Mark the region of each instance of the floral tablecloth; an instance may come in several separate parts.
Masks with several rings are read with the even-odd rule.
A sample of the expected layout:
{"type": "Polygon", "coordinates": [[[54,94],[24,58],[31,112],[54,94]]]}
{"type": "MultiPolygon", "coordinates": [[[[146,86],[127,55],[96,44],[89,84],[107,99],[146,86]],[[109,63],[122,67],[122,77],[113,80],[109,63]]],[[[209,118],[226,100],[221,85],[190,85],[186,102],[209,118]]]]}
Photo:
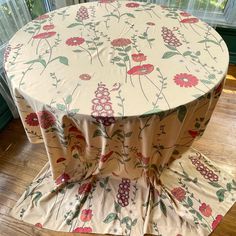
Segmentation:
{"type": "MultiPolygon", "coordinates": [[[[167,190],[160,179],[169,164],[180,157],[191,145],[195,138],[202,135],[209,121],[223,86],[223,82],[228,66],[228,50],[223,40],[213,28],[188,13],[148,3],[107,0],[96,2],[71,6],[41,16],[29,23],[16,33],[10,41],[5,53],[5,68],[13,95],[29,140],[33,143],[44,142],[48,154],[50,167],[49,173],[44,169],[42,176],[52,175],[49,185],[52,191],[66,192],[72,185],[67,184],[94,179],[105,178],[101,185],[105,189],[105,193],[117,191],[107,186],[109,176],[122,180],[116,207],[127,207],[131,199],[127,192],[134,180],[151,193],[150,185],[156,190],[161,188],[171,196],[172,192],[167,190]]],[[[23,199],[31,199],[33,208],[41,214],[45,212],[44,220],[51,220],[52,213],[45,207],[50,203],[39,205],[47,191],[38,191],[33,186],[33,191],[28,189],[23,199]]],[[[76,217],[68,218],[72,211],[67,216],[57,215],[58,223],[47,227],[52,229],[73,231],[76,217]],[[70,227],[66,229],[61,223],[62,218],[70,227]]],[[[81,211],[84,203],[78,194],[74,203],[78,200],[78,214],[83,213],[87,223],[92,213],[89,209],[81,211]]],[[[137,220],[119,221],[129,225],[125,232],[117,230],[117,234],[131,234],[131,226],[136,226],[137,220]]],[[[104,233],[112,233],[108,228],[98,224],[95,232],[104,233]]],[[[148,220],[142,233],[153,232],[148,220]]],[[[109,224],[120,217],[114,214],[107,220],[109,224]]],[[[138,196],[138,207],[142,207],[142,197],[138,196]]],[[[215,181],[216,176],[212,174],[210,181],[215,181]]],[[[165,204],[159,201],[162,211],[165,204]]],[[[204,209],[209,209],[208,205],[202,205],[204,209]]],[[[161,217],[167,217],[166,210],[161,217]]],[[[148,211],[141,217],[148,217],[148,211]]],[[[37,185],[45,182],[37,180],[37,185]]],[[[89,192],[96,191],[89,187],[89,192]]],[[[111,202],[112,198],[105,200],[111,202]]],[[[186,228],[191,227],[186,223],[186,228]]],[[[54,198],[59,198],[54,194],[54,198]]]]}

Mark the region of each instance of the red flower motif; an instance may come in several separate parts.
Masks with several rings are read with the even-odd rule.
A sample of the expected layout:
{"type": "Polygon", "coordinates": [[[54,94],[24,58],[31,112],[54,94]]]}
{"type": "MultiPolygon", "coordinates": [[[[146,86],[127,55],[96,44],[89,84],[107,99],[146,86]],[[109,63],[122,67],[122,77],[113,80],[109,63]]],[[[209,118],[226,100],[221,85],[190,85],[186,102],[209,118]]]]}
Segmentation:
{"type": "Polygon", "coordinates": [[[44,32],[33,36],[32,38],[35,39],[43,39],[51,37],[55,35],[57,33],[53,31],[49,31],[51,32],[44,32]]]}
{"type": "Polygon", "coordinates": [[[85,39],[81,37],[72,37],[66,40],[66,44],[70,46],[78,46],[84,43],[85,41],[85,39]]]}
{"type": "Polygon", "coordinates": [[[86,183],[82,184],[79,188],[78,193],[80,194],[84,194],[82,193],[87,194],[91,191],[92,187],[92,184],[90,183],[86,183]]]}
{"type": "Polygon", "coordinates": [[[175,83],[181,87],[186,87],[184,88],[195,86],[198,84],[198,80],[197,77],[196,77],[191,74],[184,73],[180,73],[180,74],[175,75],[174,79],[175,83]]]}
{"type": "Polygon", "coordinates": [[[91,78],[92,77],[88,74],[82,74],[78,77],[82,80],[90,80],[91,78]]]}
{"type": "Polygon", "coordinates": [[[36,222],[35,227],[42,228],[43,228],[42,224],[41,223],[37,223],[36,222]]]}
{"type": "Polygon", "coordinates": [[[196,23],[200,20],[197,18],[187,18],[182,20],[179,22],[184,23],[191,23],[189,24],[193,23],[196,23]]]}
{"type": "Polygon", "coordinates": [[[35,20],[44,20],[50,17],[48,16],[50,15],[43,14],[45,15],[42,15],[36,18],[35,20]]]}
{"type": "Polygon", "coordinates": [[[146,57],[147,58],[143,53],[139,53],[137,54],[132,54],[132,57],[133,61],[138,62],[146,61],[146,57]]]}
{"type": "Polygon", "coordinates": [[[55,182],[57,185],[68,182],[69,179],[70,181],[70,176],[66,173],[64,173],[58,177],[55,181],[55,182]]]}
{"type": "Polygon", "coordinates": [[[199,206],[199,210],[203,216],[204,215],[206,217],[210,217],[212,213],[212,210],[210,206],[208,205],[205,204],[207,203],[202,203],[200,207],[199,206]]]}
{"type": "Polygon", "coordinates": [[[82,212],[80,216],[81,221],[86,222],[91,220],[92,216],[93,216],[92,211],[91,209],[85,209],[83,210],[82,211],[82,212]]]}
{"type": "Polygon", "coordinates": [[[188,17],[192,15],[186,12],[181,12],[180,15],[184,17],[188,17]]]}
{"type": "Polygon", "coordinates": [[[100,162],[106,162],[113,153],[113,151],[110,151],[110,152],[104,155],[102,155],[100,160],[102,161],[100,162]]]}
{"type": "Polygon", "coordinates": [[[146,24],[150,26],[155,26],[155,23],[151,22],[147,22],[146,24]]]}
{"type": "Polygon", "coordinates": [[[212,225],[212,229],[214,230],[223,218],[223,216],[221,215],[217,215],[217,216],[213,222],[212,225]]]}
{"type": "Polygon", "coordinates": [[[171,192],[176,199],[181,202],[182,201],[185,199],[186,193],[184,189],[180,187],[177,187],[173,189],[172,188],[171,192]]]}
{"type": "Polygon", "coordinates": [[[216,88],[214,92],[215,92],[215,95],[219,93],[221,93],[221,92],[223,88],[223,82],[219,84],[216,88]]]}
{"type": "Polygon", "coordinates": [[[53,126],[54,125],[56,120],[54,116],[48,111],[40,111],[42,112],[38,112],[38,117],[40,125],[43,129],[47,129],[53,126]]]}
{"type": "Polygon", "coordinates": [[[145,75],[150,73],[154,70],[154,66],[150,64],[145,64],[143,65],[135,66],[130,69],[127,73],[130,75],[145,75]]]}
{"type": "Polygon", "coordinates": [[[48,24],[50,25],[45,25],[43,26],[43,30],[47,30],[46,31],[54,29],[55,25],[54,27],[54,24],[48,24]]]}
{"type": "Polygon", "coordinates": [[[65,158],[61,157],[62,158],[58,158],[56,162],[57,163],[58,163],[62,162],[66,160],[65,158]]]}
{"type": "Polygon", "coordinates": [[[27,115],[25,119],[25,122],[30,126],[38,126],[39,124],[38,118],[36,113],[31,113],[27,115]]]}
{"type": "Polygon", "coordinates": [[[108,3],[111,3],[115,1],[116,0],[100,0],[99,3],[106,3],[104,4],[108,3]]]}
{"type": "Polygon", "coordinates": [[[127,46],[128,45],[132,43],[130,39],[124,38],[117,38],[119,39],[115,39],[111,42],[112,46],[117,47],[127,46]]]}
{"type": "Polygon", "coordinates": [[[77,227],[77,228],[73,230],[73,232],[78,233],[92,233],[92,228],[90,227],[77,227]]]}
{"type": "Polygon", "coordinates": [[[128,3],[127,2],[126,7],[132,8],[135,8],[140,6],[140,4],[135,2],[130,2],[132,3],[128,3]]]}
{"type": "Polygon", "coordinates": [[[197,137],[199,134],[199,132],[198,131],[190,130],[188,132],[192,137],[193,138],[197,137]]]}

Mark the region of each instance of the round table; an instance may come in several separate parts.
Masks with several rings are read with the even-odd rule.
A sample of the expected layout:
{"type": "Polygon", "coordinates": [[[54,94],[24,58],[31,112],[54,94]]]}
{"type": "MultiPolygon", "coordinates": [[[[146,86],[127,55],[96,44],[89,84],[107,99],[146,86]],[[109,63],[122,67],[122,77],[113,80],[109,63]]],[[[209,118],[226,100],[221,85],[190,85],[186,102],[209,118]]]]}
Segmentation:
{"type": "MultiPolygon", "coordinates": [[[[162,171],[174,160],[179,158],[191,145],[195,138],[202,135],[208,123],[221,92],[229,61],[228,51],[225,43],[213,28],[190,14],[175,9],[148,3],[107,0],[101,0],[98,2],[76,5],[60,9],[41,16],[26,25],[16,33],[10,41],[5,53],[5,68],[14,98],[29,140],[33,143],[44,142],[48,156],[55,189],[51,193],[57,193],[66,184],[109,175],[122,180],[119,188],[121,192],[115,205],[116,213],[110,213],[103,222],[108,223],[118,219],[119,207],[127,207],[128,199],[122,195],[125,188],[130,188],[130,181],[143,178],[158,190],[162,171]]],[[[125,218],[120,223],[127,226],[126,231],[116,231],[116,235],[130,230],[138,221],[125,218]]],[[[78,193],[86,195],[92,188],[88,183],[79,187],[78,193]]],[[[91,210],[86,210],[81,217],[83,223],[92,218],[91,210]]],[[[113,189],[106,188],[108,181],[106,178],[100,185],[107,193],[113,189]]],[[[171,193],[176,196],[183,195],[183,191],[176,187],[171,193]]],[[[42,195],[38,191],[32,201],[34,206],[42,195]]],[[[84,226],[74,232],[92,232],[84,226]]],[[[160,201],[161,210],[166,217],[166,209],[160,201]]],[[[70,227],[69,231],[73,230],[71,224],[73,217],[66,221],[70,227]]],[[[151,232],[144,221],[146,232],[151,232]]],[[[28,190],[23,201],[30,196],[28,190]]],[[[104,229],[103,233],[115,233],[104,229]]],[[[46,174],[40,179],[45,179],[46,174]]],[[[216,179],[216,174],[211,178],[216,179]]]]}

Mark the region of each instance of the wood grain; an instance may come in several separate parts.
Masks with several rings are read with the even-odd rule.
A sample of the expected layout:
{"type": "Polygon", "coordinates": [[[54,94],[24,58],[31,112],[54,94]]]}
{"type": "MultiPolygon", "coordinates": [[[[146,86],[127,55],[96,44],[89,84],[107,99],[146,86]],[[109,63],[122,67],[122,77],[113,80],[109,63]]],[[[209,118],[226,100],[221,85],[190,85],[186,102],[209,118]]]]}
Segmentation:
{"type": "MultiPolygon", "coordinates": [[[[28,224],[19,221],[8,216],[9,212],[21,195],[27,186],[33,179],[47,162],[47,158],[45,148],[42,144],[29,144],[20,120],[13,120],[0,134],[0,236],[65,236],[80,235],[82,234],[64,233],[60,233],[42,229],[38,229],[28,224]]],[[[224,91],[221,96],[210,122],[202,138],[195,142],[193,146],[211,159],[219,164],[225,170],[236,178],[236,66],[230,66],[229,70],[230,78],[230,82],[226,82],[224,91]]],[[[216,229],[210,236],[236,236],[236,203],[230,210],[216,229]]],[[[90,236],[95,234],[86,234],[90,236]]]]}

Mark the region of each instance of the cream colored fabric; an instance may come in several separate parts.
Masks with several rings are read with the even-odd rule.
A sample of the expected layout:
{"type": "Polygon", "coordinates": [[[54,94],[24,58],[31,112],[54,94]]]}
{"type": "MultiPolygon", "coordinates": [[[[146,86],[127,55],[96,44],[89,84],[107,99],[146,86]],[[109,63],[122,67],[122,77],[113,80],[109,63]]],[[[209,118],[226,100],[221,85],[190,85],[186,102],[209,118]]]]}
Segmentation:
{"type": "Polygon", "coordinates": [[[55,188],[49,165],[47,165],[30,185],[20,199],[11,213],[14,217],[40,227],[67,232],[108,233],[114,235],[129,235],[140,236],[147,233],[157,235],[167,236],[171,235],[176,236],[185,236],[208,235],[220,222],[225,214],[235,201],[236,183],[230,176],[200,153],[194,150],[189,150],[178,160],[173,161],[168,168],[164,170],[161,179],[163,186],[156,189],[142,178],[134,180],[119,178],[113,174],[101,176],[97,178],[91,178],[77,182],[69,183],[66,185],[55,188]]]}
{"type": "Polygon", "coordinates": [[[102,0],[98,2],[77,5],[61,9],[39,17],[25,26],[11,39],[5,54],[5,67],[15,100],[24,126],[29,139],[32,143],[44,142],[49,157],[50,169],[54,183],[54,188],[62,188],[66,183],[86,180],[91,178],[99,179],[103,176],[114,175],[118,178],[145,181],[157,190],[160,186],[160,177],[165,167],[174,160],[179,158],[191,145],[195,138],[203,134],[221,92],[228,65],[228,51],[224,42],[214,29],[187,13],[152,4],[109,0],[102,0]]]}

